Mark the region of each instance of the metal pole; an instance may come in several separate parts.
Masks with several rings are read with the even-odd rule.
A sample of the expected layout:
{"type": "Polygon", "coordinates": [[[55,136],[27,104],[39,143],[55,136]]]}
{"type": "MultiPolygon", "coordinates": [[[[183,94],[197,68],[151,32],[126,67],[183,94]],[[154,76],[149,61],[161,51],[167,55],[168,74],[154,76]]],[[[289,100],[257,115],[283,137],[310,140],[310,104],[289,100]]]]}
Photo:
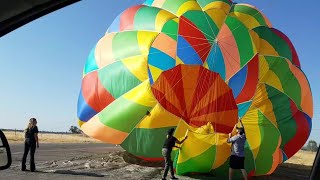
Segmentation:
{"type": "Polygon", "coordinates": [[[320,145],[318,148],[317,154],[314,161],[312,170],[310,176],[310,180],[319,180],[320,178],[320,145]]]}

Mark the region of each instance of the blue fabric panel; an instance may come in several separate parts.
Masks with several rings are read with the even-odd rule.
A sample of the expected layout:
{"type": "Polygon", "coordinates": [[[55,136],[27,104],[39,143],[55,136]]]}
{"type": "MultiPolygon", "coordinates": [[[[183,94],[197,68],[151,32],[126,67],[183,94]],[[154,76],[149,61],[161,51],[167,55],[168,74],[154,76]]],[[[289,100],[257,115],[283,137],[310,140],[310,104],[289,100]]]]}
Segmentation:
{"type": "Polygon", "coordinates": [[[237,105],[238,107],[238,117],[242,118],[248,110],[250,106],[252,103],[252,101],[247,101],[249,102],[245,102],[237,105]]]}
{"type": "Polygon", "coordinates": [[[246,65],[229,80],[229,84],[228,84],[231,89],[232,89],[235,100],[236,99],[238,95],[239,95],[242,90],[242,89],[244,86],[246,80],[247,72],[248,68],[247,65],[246,65]]]}
{"type": "Polygon", "coordinates": [[[90,119],[97,114],[97,112],[87,104],[83,96],[82,91],[83,90],[81,90],[79,95],[77,109],[77,115],[79,119],[80,120],[84,122],[86,122],[90,119]]]}
{"type": "Polygon", "coordinates": [[[178,36],[178,43],[177,54],[180,59],[181,59],[184,64],[195,65],[201,65],[203,64],[201,59],[197,53],[193,48],[182,36],[178,36]]]}
{"type": "Polygon", "coordinates": [[[175,66],[176,62],[174,59],[163,52],[155,48],[151,47],[150,50],[148,58],[148,64],[152,65],[160,69],[165,71],[166,70],[173,68],[175,66]]]}
{"type": "Polygon", "coordinates": [[[225,81],[226,76],[226,72],[225,67],[224,60],[220,47],[215,43],[212,48],[208,57],[206,61],[207,61],[209,69],[212,71],[219,73],[223,80],[224,79],[225,81]]]}

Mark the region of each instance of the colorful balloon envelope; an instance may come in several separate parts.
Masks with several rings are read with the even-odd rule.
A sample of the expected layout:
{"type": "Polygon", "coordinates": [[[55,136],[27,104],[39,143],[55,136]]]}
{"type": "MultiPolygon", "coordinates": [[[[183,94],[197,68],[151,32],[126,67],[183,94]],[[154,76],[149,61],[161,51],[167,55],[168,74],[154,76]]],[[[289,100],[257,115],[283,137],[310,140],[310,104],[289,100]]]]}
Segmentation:
{"type": "Polygon", "coordinates": [[[129,8],[118,16],[90,53],[84,67],[82,84],[78,102],[78,112],[79,124],[84,133],[107,143],[119,144],[126,150],[136,156],[148,160],[162,160],[161,149],[168,129],[176,127],[175,136],[181,140],[187,134],[188,138],[179,150],[174,150],[175,166],[178,175],[193,172],[227,174],[230,145],[226,142],[228,135],[241,120],[245,128],[247,140],[245,148],[245,168],[250,175],[264,175],[272,173],[278,165],[294,155],[305,143],[309,136],[311,130],[313,111],[312,95],[308,81],[301,68],[295,48],[287,36],[273,27],[266,17],[256,8],[247,4],[235,4],[228,0],[147,0],[144,4],[129,8]]]}

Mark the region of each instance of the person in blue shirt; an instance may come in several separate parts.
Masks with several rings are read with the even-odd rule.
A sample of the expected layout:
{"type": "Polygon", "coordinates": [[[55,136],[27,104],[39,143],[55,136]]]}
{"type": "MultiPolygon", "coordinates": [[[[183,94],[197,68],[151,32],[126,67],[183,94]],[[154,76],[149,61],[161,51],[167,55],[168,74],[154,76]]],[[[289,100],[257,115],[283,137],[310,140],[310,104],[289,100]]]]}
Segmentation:
{"type": "Polygon", "coordinates": [[[165,180],[168,172],[170,168],[171,178],[172,179],[179,179],[174,176],[173,166],[173,163],[171,159],[171,154],[173,146],[174,147],[180,148],[174,145],[177,143],[177,144],[181,144],[187,139],[187,135],[182,141],[177,140],[174,136],[173,137],[174,131],[176,129],[172,128],[168,130],[166,139],[163,146],[162,150],[162,154],[164,158],[165,162],[165,166],[164,173],[162,177],[162,180],[165,180]]]}
{"type": "Polygon", "coordinates": [[[247,175],[246,171],[244,167],[244,161],[245,157],[244,152],[244,148],[246,140],[245,131],[243,127],[244,126],[240,127],[235,126],[236,128],[237,133],[235,136],[231,137],[232,135],[233,134],[229,133],[229,137],[227,141],[228,143],[232,143],[231,148],[231,154],[229,164],[229,180],[232,180],[234,169],[240,169],[245,180],[247,180],[247,175]]]}

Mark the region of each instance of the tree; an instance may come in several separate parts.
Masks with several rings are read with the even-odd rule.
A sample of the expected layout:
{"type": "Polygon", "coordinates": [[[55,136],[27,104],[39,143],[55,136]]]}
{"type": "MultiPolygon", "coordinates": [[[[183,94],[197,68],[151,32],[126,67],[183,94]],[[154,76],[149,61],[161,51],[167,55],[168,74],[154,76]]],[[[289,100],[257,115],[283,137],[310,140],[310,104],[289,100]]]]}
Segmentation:
{"type": "Polygon", "coordinates": [[[307,145],[307,148],[309,151],[316,152],[318,148],[317,143],[316,141],[312,140],[310,140],[307,145]]]}
{"type": "Polygon", "coordinates": [[[81,130],[76,126],[71,126],[69,130],[70,132],[76,134],[80,134],[81,132],[81,130]]]}

